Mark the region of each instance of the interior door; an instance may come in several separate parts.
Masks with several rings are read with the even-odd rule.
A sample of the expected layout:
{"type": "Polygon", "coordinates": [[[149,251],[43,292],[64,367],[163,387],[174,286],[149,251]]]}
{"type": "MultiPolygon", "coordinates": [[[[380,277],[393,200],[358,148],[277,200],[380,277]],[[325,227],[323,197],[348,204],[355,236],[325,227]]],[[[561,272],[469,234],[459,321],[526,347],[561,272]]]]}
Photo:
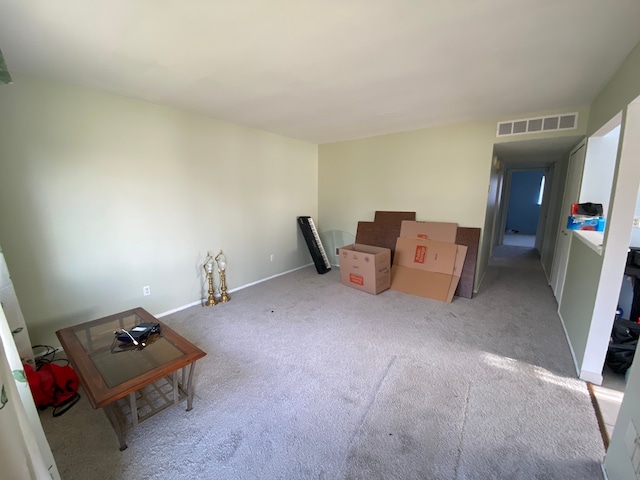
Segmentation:
{"type": "Polygon", "coordinates": [[[551,278],[551,286],[558,303],[560,303],[565,279],[571,241],[571,231],[567,229],[567,218],[571,210],[571,203],[578,203],[585,161],[586,145],[586,140],[571,152],[570,156],[564,194],[561,209],[555,255],[553,260],[551,278]]]}

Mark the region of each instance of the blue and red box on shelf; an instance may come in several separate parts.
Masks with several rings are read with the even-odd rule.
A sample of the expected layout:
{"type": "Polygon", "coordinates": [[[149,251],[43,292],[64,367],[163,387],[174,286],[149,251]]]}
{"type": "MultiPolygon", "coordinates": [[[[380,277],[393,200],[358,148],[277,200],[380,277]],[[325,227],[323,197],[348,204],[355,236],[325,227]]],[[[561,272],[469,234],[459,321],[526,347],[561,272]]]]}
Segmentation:
{"type": "Polygon", "coordinates": [[[571,230],[582,230],[602,232],[604,231],[606,225],[606,221],[605,217],[597,216],[599,217],[580,215],[571,215],[568,217],[567,228],[571,230]]]}

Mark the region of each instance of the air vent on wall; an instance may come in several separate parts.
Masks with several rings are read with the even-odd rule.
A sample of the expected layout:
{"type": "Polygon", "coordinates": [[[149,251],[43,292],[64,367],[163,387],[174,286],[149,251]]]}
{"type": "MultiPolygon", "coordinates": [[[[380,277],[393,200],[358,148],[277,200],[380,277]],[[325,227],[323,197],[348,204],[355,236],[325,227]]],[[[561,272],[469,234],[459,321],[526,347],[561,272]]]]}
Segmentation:
{"type": "Polygon", "coordinates": [[[568,113],[564,114],[515,120],[498,123],[496,136],[500,137],[523,134],[564,130],[576,129],[578,125],[578,113],[568,113]]]}

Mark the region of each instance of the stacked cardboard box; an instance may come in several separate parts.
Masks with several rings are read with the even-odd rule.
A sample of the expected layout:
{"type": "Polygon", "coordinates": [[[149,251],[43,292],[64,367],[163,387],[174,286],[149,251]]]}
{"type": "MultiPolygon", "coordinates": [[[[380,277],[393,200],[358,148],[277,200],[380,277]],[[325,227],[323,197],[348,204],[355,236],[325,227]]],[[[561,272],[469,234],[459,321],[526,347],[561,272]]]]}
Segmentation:
{"type": "Polygon", "coordinates": [[[466,246],[456,244],[457,224],[452,223],[402,221],[400,238],[397,239],[391,275],[391,289],[414,295],[446,302],[451,302],[460,280],[467,251],[466,246]]]}
{"type": "Polygon", "coordinates": [[[357,244],[352,244],[339,249],[341,283],[349,286],[372,294],[376,294],[389,289],[391,276],[390,263],[391,254],[388,248],[357,244]]]}

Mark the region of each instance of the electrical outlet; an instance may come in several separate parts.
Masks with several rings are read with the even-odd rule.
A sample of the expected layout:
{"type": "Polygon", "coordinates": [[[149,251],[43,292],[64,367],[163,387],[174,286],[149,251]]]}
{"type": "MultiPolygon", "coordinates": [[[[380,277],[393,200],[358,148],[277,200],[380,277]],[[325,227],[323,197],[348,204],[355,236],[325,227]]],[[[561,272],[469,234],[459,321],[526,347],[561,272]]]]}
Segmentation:
{"type": "Polygon", "coordinates": [[[144,286],[143,289],[143,295],[145,296],[149,296],[151,293],[150,286],[144,286]]]}
{"type": "Polygon", "coordinates": [[[633,225],[632,223],[633,228],[640,228],[640,217],[634,217],[633,220],[633,225]]]}
{"type": "Polygon", "coordinates": [[[273,262],[274,262],[275,256],[276,255],[272,254],[270,256],[270,261],[273,262]]]}

